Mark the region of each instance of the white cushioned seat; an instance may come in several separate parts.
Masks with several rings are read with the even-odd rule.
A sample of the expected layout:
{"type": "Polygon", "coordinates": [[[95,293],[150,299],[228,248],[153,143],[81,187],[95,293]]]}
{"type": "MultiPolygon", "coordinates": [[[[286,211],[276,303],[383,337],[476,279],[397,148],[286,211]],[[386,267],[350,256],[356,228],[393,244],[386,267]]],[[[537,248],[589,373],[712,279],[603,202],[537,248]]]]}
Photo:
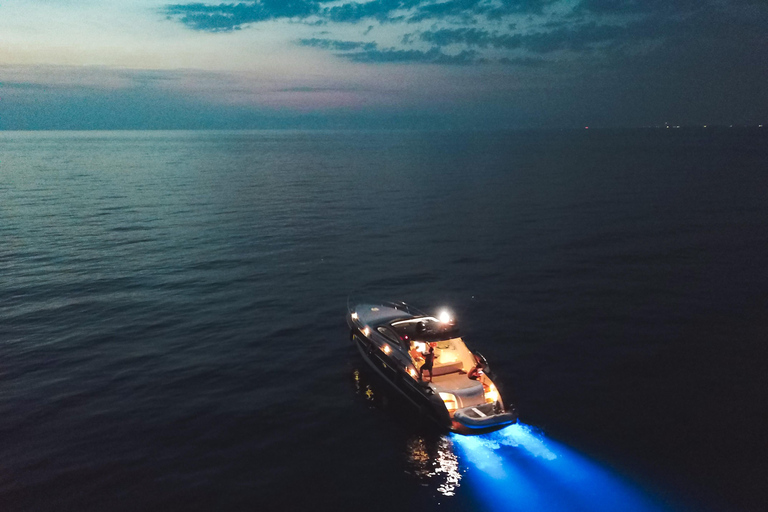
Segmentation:
{"type": "Polygon", "coordinates": [[[439,365],[441,364],[433,364],[433,376],[445,375],[448,374],[461,371],[462,369],[462,361],[458,361],[450,363],[439,365]]]}

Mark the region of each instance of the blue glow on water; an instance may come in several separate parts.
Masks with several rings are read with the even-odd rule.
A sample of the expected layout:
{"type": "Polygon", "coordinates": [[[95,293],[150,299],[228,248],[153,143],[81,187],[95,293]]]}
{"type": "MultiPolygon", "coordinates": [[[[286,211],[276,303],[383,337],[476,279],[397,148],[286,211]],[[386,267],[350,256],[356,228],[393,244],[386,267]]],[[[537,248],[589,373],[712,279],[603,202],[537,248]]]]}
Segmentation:
{"type": "Polygon", "coordinates": [[[516,424],[494,433],[478,436],[464,436],[453,434],[452,441],[468,467],[465,477],[468,484],[473,487],[490,510],[507,511],[567,512],[572,511],[597,512],[659,512],[667,509],[619,476],[564,445],[547,438],[527,425],[516,424]]]}

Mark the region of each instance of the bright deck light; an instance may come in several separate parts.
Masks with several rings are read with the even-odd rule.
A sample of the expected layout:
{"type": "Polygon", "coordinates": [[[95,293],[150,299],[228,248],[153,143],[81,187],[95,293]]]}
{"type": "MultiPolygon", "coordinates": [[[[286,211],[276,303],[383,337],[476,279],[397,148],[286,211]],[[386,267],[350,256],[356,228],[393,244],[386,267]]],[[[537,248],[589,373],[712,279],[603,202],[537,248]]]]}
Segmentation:
{"type": "Polygon", "coordinates": [[[351,313],[351,317],[353,320],[357,320],[359,318],[357,312],[353,312],[351,313]]]}
{"type": "Polygon", "coordinates": [[[457,401],[455,395],[448,393],[440,392],[439,394],[450,414],[451,413],[456,410],[457,410],[458,406],[457,401]]]}
{"type": "Polygon", "coordinates": [[[484,391],[485,399],[487,403],[495,403],[499,398],[499,394],[497,389],[494,384],[490,384],[484,391]]]}
{"type": "Polygon", "coordinates": [[[390,354],[391,353],[391,349],[389,345],[385,344],[384,344],[382,348],[383,350],[386,354],[390,354]]]}
{"type": "Polygon", "coordinates": [[[439,319],[441,323],[449,323],[451,320],[451,316],[449,311],[447,310],[442,310],[439,315],[439,319]]]}
{"type": "Polygon", "coordinates": [[[363,334],[367,337],[370,333],[370,329],[367,325],[362,331],[363,334]]]}

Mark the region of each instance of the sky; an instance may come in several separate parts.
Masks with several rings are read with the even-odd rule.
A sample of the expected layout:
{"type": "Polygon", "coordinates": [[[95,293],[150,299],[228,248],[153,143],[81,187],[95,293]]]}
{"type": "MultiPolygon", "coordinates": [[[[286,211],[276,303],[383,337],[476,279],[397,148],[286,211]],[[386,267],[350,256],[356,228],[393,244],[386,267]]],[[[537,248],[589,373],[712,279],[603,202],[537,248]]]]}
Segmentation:
{"type": "Polygon", "coordinates": [[[178,0],[0,0],[0,129],[434,128],[455,129],[621,127],[672,125],[768,125],[768,0],[258,0],[249,2],[203,3],[178,0]]]}

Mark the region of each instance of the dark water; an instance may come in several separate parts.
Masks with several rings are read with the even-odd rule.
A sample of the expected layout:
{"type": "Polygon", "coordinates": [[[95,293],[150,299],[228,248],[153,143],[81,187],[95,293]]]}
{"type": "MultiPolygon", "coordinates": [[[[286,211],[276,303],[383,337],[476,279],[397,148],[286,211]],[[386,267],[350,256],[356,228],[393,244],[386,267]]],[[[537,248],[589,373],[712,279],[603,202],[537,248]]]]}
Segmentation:
{"type": "Polygon", "coordinates": [[[647,507],[674,510],[763,510],[768,498],[768,356],[768,135],[762,130],[527,133],[169,132],[0,133],[0,509],[4,510],[482,510],[596,510],[607,499],[617,510],[647,507]],[[369,376],[349,341],[343,317],[350,292],[407,301],[424,308],[446,304],[454,310],[471,345],[487,356],[510,398],[515,395],[529,440],[459,439],[432,431],[369,376]],[[631,489],[624,498],[609,499],[614,485],[631,489]]]}

